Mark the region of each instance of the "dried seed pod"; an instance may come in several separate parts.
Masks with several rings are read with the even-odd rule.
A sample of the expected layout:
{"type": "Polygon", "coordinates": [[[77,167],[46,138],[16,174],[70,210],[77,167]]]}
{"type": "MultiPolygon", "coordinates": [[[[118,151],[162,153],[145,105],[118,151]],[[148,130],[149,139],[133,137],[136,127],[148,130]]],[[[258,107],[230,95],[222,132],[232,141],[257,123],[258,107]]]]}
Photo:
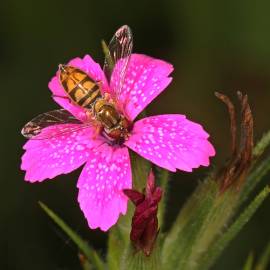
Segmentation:
{"type": "Polygon", "coordinates": [[[218,181],[220,182],[220,192],[222,193],[227,190],[230,186],[234,185],[239,190],[246,177],[246,176],[251,165],[252,158],[253,140],[253,118],[250,107],[248,103],[248,99],[247,95],[243,95],[239,90],[237,93],[240,102],[241,108],[241,126],[239,146],[237,148],[237,125],[235,107],[229,98],[225,95],[216,92],[215,95],[222,101],[226,104],[230,116],[231,128],[231,152],[232,150],[231,156],[226,166],[222,168],[217,174],[218,181]]]}

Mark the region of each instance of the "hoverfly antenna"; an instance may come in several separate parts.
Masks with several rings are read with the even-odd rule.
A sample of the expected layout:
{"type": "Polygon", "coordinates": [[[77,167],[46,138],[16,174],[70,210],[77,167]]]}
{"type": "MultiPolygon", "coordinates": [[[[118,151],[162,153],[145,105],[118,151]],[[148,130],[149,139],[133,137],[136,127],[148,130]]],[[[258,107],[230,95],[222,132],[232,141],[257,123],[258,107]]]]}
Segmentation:
{"type": "Polygon", "coordinates": [[[58,67],[60,71],[65,72],[66,71],[65,66],[66,65],[61,64],[60,63],[58,67]]]}

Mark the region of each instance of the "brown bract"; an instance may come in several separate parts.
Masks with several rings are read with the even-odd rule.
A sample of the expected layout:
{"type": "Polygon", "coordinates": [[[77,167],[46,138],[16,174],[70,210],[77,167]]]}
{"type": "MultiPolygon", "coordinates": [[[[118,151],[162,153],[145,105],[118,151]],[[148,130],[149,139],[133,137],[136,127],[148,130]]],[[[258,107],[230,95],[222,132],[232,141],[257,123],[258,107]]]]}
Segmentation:
{"type": "Polygon", "coordinates": [[[130,235],[130,238],[137,250],[142,250],[146,256],[150,255],[154,245],[158,232],[158,220],[157,218],[158,204],[161,199],[162,195],[162,191],[160,187],[155,187],[155,180],[154,176],[152,172],[150,172],[145,190],[145,194],[139,192],[135,190],[129,189],[124,190],[125,195],[133,202],[136,207],[132,220],[132,227],[130,235]]]}
{"type": "Polygon", "coordinates": [[[248,103],[248,99],[247,95],[243,95],[239,90],[237,93],[241,108],[241,124],[240,139],[237,147],[237,124],[235,107],[231,101],[228,97],[222,94],[216,92],[215,95],[227,105],[228,110],[230,117],[231,127],[231,139],[232,137],[231,148],[232,153],[227,165],[218,172],[217,177],[220,182],[220,192],[222,193],[228,189],[229,187],[234,186],[239,190],[247,175],[249,169],[251,165],[252,158],[253,140],[253,118],[250,107],[248,103]]]}

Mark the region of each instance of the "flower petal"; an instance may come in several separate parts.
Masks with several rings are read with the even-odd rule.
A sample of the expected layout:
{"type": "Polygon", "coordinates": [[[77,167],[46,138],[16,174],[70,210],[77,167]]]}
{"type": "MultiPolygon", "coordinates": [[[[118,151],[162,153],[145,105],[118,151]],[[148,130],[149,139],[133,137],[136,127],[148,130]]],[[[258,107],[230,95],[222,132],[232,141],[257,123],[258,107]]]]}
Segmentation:
{"type": "MultiPolygon", "coordinates": [[[[167,62],[150,57],[145,55],[139,54],[132,54],[129,63],[127,71],[125,80],[121,91],[118,95],[118,99],[123,111],[130,120],[134,120],[139,113],[156,97],[167,87],[170,82],[171,82],[172,78],[168,77],[173,70],[173,66],[167,62]]],[[[114,92],[117,92],[119,78],[114,78],[112,74],[111,85],[111,89],[114,89],[114,92]]]]}
{"type": "Polygon", "coordinates": [[[145,158],[148,159],[157,165],[171,171],[175,171],[178,169],[189,172],[201,165],[204,166],[209,166],[209,157],[215,155],[215,151],[212,145],[207,139],[210,136],[203,130],[202,126],[189,120],[188,121],[184,115],[170,115],[162,115],[145,118],[135,123],[134,126],[131,137],[124,144],[145,158]]]}
{"type": "Polygon", "coordinates": [[[58,133],[64,127],[65,129],[70,128],[71,132],[56,136],[48,139],[40,140],[30,140],[23,146],[26,151],[22,157],[21,169],[26,171],[25,180],[31,182],[40,182],[48,178],[51,179],[58,175],[68,173],[79,167],[86,162],[90,154],[92,148],[99,145],[104,142],[99,138],[91,139],[94,133],[94,128],[90,127],[79,129],[80,125],[76,124],[66,124],[62,125],[58,125],[45,128],[42,131],[42,135],[51,134],[54,132],[58,133]]]}
{"type": "Polygon", "coordinates": [[[122,191],[124,189],[131,188],[132,184],[131,179],[131,171],[128,150],[126,147],[114,147],[104,144],[98,148],[92,151],[88,161],[81,174],[77,186],[79,189],[78,201],[91,229],[99,228],[104,231],[106,231],[117,222],[120,213],[125,214],[127,209],[127,198],[122,191]]]}
{"type": "MultiPolygon", "coordinates": [[[[49,83],[49,88],[53,94],[53,99],[61,106],[67,110],[71,113],[77,118],[82,121],[86,121],[87,117],[85,109],[71,102],[59,81],[58,73],[53,77],[49,83]]],[[[74,58],[67,64],[76,67],[84,71],[93,79],[98,82],[101,82],[103,92],[108,92],[108,85],[104,74],[102,70],[99,65],[95,62],[93,60],[88,54],[83,59],[79,58],[74,58]]]]}

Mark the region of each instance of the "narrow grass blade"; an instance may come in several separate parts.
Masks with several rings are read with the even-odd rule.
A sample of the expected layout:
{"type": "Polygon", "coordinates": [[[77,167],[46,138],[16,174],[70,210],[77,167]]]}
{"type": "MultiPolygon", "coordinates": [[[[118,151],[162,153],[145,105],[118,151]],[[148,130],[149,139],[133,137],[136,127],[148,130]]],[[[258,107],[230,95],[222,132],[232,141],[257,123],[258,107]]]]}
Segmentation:
{"type": "Polygon", "coordinates": [[[269,242],[263,253],[259,259],[256,265],[255,270],[267,270],[270,263],[270,242],[269,242]]]}
{"type": "Polygon", "coordinates": [[[251,193],[260,182],[263,178],[270,170],[270,156],[268,156],[262,161],[253,169],[247,178],[246,182],[241,193],[240,200],[242,204],[247,198],[248,198],[251,193]]]}
{"type": "Polygon", "coordinates": [[[86,257],[81,253],[78,254],[78,255],[82,269],[85,270],[92,270],[94,269],[92,265],[91,265],[86,257]]]}
{"type": "Polygon", "coordinates": [[[104,262],[102,260],[93,248],[88,245],[86,241],[85,241],[75,232],[57,215],[49,208],[43,203],[39,202],[40,207],[44,210],[49,217],[64,231],[77,246],[78,248],[84,255],[87,259],[91,265],[93,265],[95,269],[102,270],[106,269],[105,268],[104,262]]]}
{"type": "Polygon", "coordinates": [[[253,267],[254,257],[253,253],[250,253],[247,259],[243,268],[243,270],[253,270],[253,267]]]}
{"type": "Polygon", "coordinates": [[[253,153],[253,157],[256,159],[260,157],[264,152],[266,148],[270,145],[270,129],[268,132],[263,135],[263,136],[259,141],[254,148],[253,153]]]}

